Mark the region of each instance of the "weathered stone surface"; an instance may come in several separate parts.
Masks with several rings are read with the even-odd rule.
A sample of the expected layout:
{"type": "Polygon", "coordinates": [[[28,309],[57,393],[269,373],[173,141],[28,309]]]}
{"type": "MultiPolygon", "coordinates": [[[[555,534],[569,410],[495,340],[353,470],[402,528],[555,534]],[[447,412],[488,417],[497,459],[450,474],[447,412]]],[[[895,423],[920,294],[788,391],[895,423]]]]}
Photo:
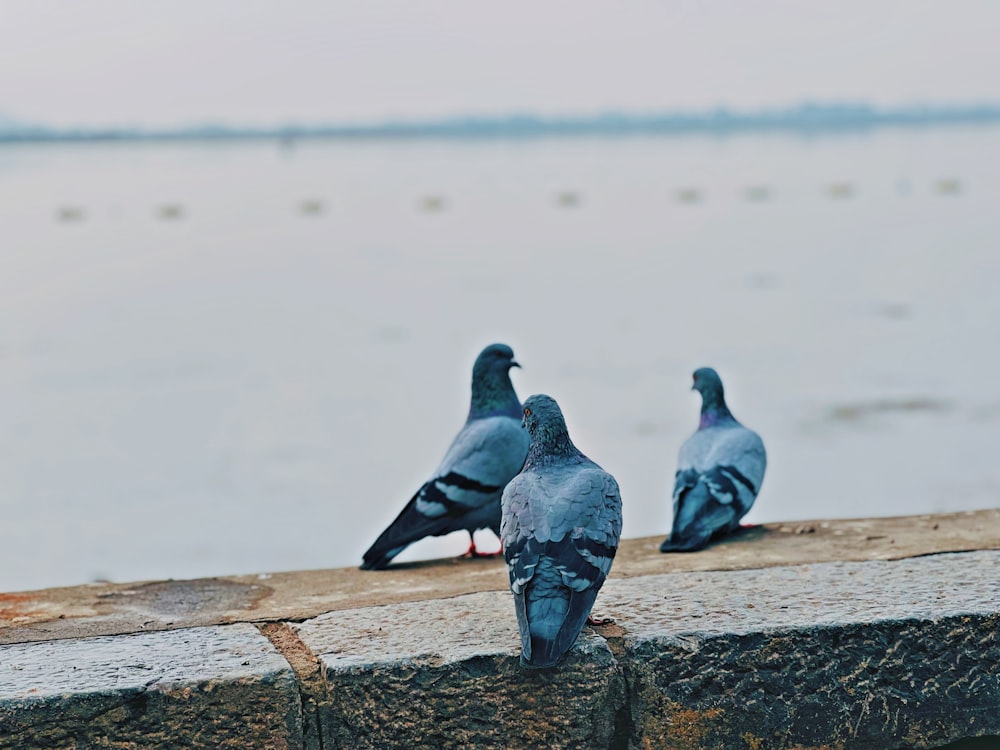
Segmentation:
{"type": "Polygon", "coordinates": [[[552,671],[527,671],[518,665],[519,639],[510,594],[482,593],[450,599],[344,611],[316,618],[296,627],[303,641],[322,661],[330,691],[330,701],[321,719],[326,747],[361,748],[466,748],[481,747],[608,748],[622,728],[624,691],[621,669],[606,642],[587,629],[564,664],[552,671]]]}
{"type": "MultiPolygon", "coordinates": [[[[305,619],[330,611],[448,597],[485,591],[505,592],[509,584],[502,559],[442,559],[392,566],[388,570],[375,572],[352,568],[143,583],[105,583],[0,595],[0,643],[16,643],[245,622],[274,622],[305,619]]],[[[658,548],[666,531],[654,537],[622,540],[612,572],[613,579],[687,571],[730,570],[845,560],[886,560],[953,551],[1000,549],[1000,509],[905,517],[803,521],[759,525],[694,554],[661,554],[658,548]]]]}
{"type": "Polygon", "coordinates": [[[625,631],[626,654],[621,660],[629,687],[632,747],[698,748],[895,747],[931,748],[959,738],[1000,733],[1000,552],[975,552],[888,562],[837,563],[714,573],[685,573],[609,582],[597,604],[603,613],[611,614],[625,631]]]}
{"type": "Polygon", "coordinates": [[[326,747],[525,747],[806,748],[935,747],[956,739],[1000,732],[1000,552],[976,552],[888,562],[834,563],[739,571],[670,574],[609,581],[596,606],[616,619],[616,626],[585,631],[567,664],[549,673],[528,672],[517,665],[518,638],[509,595],[486,593],[441,600],[336,612],[294,626],[306,646],[320,658],[329,690],[319,719],[326,747]]]}
{"type": "Polygon", "coordinates": [[[551,747],[788,749],[933,748],[968,736],[994,738],[947,748],[1000,747],[1000,551],[983,551],[883,560],[905,536],[910,554],[975,543],[974,519],[986,546],[1000,542],[1000,514],[982,514],[785,525],[750,530],[739,538],[697,555],[661,555],[642,539],[625,546],[594,612],[615,617],[616,625],[586,629],[564,666],[548,672],[528,672],[519,666],[517,628],[501,562],[478,560],[414,565],[379,574],[352,570],[85,588],[87,597],[63,599],[45,592],[0,595],[0,636],[16,643],[0,649],[0,748],[202,747],[293,748],[551,747]],[[260,631],[248,624],[57,640],[52,635],[106,628],[176,628],[180,623],[261,619],[260,631]],[[870,561],[788,565],[814,551],[819,560],[871,540],[857,555],[870,561]],[[81,610],[63,609],[72,599],[81,610]],[[459,595],[466,586],[481,592],[459,595]]]}
{"type": "Polygon", "coordinates": [[[301,718],[297,685],[289,665],[252,625],[198,628],[152,633],[0,646],[0,748],[242,748],[253,747],[295,750],[301,747],[301,718]]]}
{"type": "Polygon", "coordinates": [[[684,645],[647,642],[630,651],[632,709],[637,725],[634,746],[685,748],[933,748],[955,739],[1000,731],[1000,686],[995,666],[1000,655],[996,637],[999,617],[968,616],[938,621],[882,622],[841,628],[819,627],[813,629],[731,637],[714,637],[684,645]]]}

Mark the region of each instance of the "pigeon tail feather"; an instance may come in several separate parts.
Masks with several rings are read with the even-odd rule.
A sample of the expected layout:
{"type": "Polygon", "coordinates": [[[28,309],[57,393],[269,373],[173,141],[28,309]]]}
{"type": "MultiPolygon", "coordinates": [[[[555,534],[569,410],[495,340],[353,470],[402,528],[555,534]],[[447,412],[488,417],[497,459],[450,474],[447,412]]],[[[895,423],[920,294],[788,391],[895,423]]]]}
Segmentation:
{"type": "MultiPolygon", "coordinates": [[[[472,519],[461,517],[470,513],[468,508],[450,500],[438,489],[436,482],[428,482],[413,497],[396,518],[382,533],[364,554],[361,569],[370,570],[383,569],[401,552],[409,545],[427,536],[440,536],[469,526],[472,519]],[[439,515],[431,516],[422,513],[419,506],[421,502],[438,506],[444,511],[439,515]]],[[[475,526],[477,521],[482,521],[482,526],[476,528],[495,527],[495,522],[477,513],[471,525],[475,526]]],[[[493,492],[500,491],[494,488],[493,492]]]]}
{"type": "Polygon", "coordinates": [[[554,562],[543,557],[538,565],[533,580],[525,593],[515,598],[521,600],[527,627],[522,628],[522,648],[521,665],[531,668],[549,668],[558,664],[575,643],[593,607],[599,586],[595,586],[582,591],[576,591],[565,586],[562,573],[554,562]]]}
{"type": "Polygon", "coordinates": [[[714,536],[738,525],[740,516],[735,505],[731,503],[722,503],[713,496],[708,486],[700,480],[696,485],[679,497],[671,534],[661,545],[660,552],[686,552],[697,551],[705,547],[714,536]]]}

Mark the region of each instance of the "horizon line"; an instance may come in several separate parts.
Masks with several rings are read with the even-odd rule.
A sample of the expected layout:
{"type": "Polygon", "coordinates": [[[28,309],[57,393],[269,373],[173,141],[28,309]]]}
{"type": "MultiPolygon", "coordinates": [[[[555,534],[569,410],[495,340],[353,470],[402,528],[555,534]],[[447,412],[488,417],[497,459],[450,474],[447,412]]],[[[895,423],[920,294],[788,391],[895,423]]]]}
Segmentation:
{"type": "Polygon", "coordinates": [[[52,126],[0,119],[0,143],[54,141],[340,138],[350,139],[383,138],[484,138],[590,135],[692,134],[701,132],[723,134],[758,131],[814,132],[871,129],[879,127],[914,127],[938,125],[1000,122],[1000,104],[989,102],[969,104],[917,104],[881,107],[862,102],[805,102],[794,105],[755,109],[733,109],[723,106],[697,110],[666,110],[639,112],[613,109],[590,115],[546,115],[524,112],[488,115],[461,115],[421,118],[391,118],[353,124],[339,123],[260,125],[240,125],[216,121],[163,127],[126,125],[96,126],[52,126]]]}

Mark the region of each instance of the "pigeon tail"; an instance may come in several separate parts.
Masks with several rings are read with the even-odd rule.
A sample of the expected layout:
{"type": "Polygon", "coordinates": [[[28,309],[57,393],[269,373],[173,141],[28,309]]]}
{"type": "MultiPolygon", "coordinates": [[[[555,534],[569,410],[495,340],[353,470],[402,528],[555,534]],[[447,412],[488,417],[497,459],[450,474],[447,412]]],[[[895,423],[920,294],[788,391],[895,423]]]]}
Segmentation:
{"type": "Polygon", "coordinates": [[[700,535],[684,537],[672,534],[661,543],[659,550],[663,553],[678,552],[696,552],[705,548],[711,539],[711,535],[700,535]]]}
{"type": "Polygon", "coordinates": [[[429,517],[420,512],[417,507],[418,499],[429,487],[433,488],[432,483],[427,483],[408,503],[395,519],[379,536],[364,554],[360,570],[380,570],[388,566],[394,558],[412,543],[427,535],[440,535],[442,526],[449,520],[446,516],[429,517]]]}
{"type": "MultiPolygon", "coordinates": [[[[443,479],[426,483],[413,497],[396,518],[382,533],[364,554],[361,569],[368,570],[383,569],[401,552],[409,545],[427,536],[441,536],[460,529],[472,530],[494,526],[493,516],[499,514],[499,508],[494,509],[490,506],[480,509],[470,509],[449,499],[439,486],[443,479]],[[436,515],[429,515],[425,510],[435,510],[436,515]]],[[[501,488],[483,487],[483,491],[498,495],[501,488]]]]}
{"type": "Polygon", "coordinates": [[[554,562],[547,558],[542,558],[539,562],[530,585],[524,593],[516,598],[521,600],[527,627],[522,628],[522,646],[521,665],[530,668],[541,669],[555,667],[573,646],[589,615],[597,595],[597,587],[589,588],[581,592],[565,587],[561,572],[554,562]]]}
{"type": "Polygon", "coordinates": [[[406,548],[406,545],[387,550],[379,550],[372,547],[364,554],[362,563],[358,568],[362,570],[382,570],[386,568],[396,556],[406,548]]]}
{"type": "Polygon", "coordinates": [[[400,532],[402,527],[406,522],[404,516],[411,506],[407,506],[403,513],[382,533],[364,554],[362,563],[359,567],[363,570],[381,570],[388,566],[394,558],[419,537],[413,537],[412,533],[404,535],[400,532]],[[408,541],[401,541],[404,537],[408,541]]]}
{"type": "Polygon", "coordinates": [[[714,536],[736,527],[739,521],[738,509],[735,504],[719,502],[711,493],[709,488],[703,481],[681,495],[678,500],[671,534],[660,546],[660,552],[693,552],[704,548],[714,536]]]}

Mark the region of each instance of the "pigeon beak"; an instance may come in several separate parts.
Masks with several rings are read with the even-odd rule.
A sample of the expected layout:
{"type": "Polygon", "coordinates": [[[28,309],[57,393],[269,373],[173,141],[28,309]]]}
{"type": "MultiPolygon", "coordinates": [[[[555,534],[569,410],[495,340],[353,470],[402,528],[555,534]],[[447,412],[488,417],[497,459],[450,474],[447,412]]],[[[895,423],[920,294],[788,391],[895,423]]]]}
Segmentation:
{"type": "Polygon", "coordinates": [[[521,368],[521,366],[517,361],[513,360],[511,360],[510,365],[510,367],[514,367],[521,368]]]}

